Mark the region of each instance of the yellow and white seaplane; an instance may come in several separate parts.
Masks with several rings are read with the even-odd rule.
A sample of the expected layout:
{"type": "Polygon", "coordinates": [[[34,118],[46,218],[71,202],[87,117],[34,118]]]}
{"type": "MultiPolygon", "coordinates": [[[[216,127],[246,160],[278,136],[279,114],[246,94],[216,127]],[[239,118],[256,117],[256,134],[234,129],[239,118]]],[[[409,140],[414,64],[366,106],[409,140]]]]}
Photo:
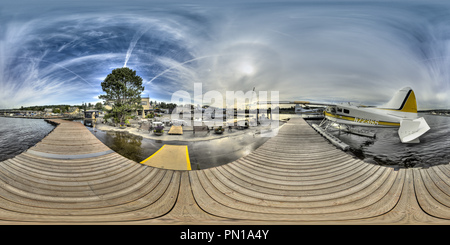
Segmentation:
{"type": "Polygon", "coordinates": [[[420,143],[419,137],[431,129],[423,117],[418,117],[416,98],[413,90],[409,87],[404,87],[395,94],[390,101],[383,105],[379,106],[373,106],[355,105],[350,102],[330,105],[331,104],[320,104],[322,105],[326,105],[324,112],[325,119],[335,123],[353,126],[386,127],[399,127],[398,134],[402,143],[420,143]]]}
{"type": "MultiPolygon", "coordinates": [[[[324,125],[327,121],[335,123],[339,125],[346,125],[347,127],[356,126],[381,127],[398,127],[398,134],[402,143],[420,143],[419,137],[431,129],[424,118],[418,116],[416,97],[413,90],[409,87],[405,87],[396,92],[390,101],[380,106],[371,106],[351,104],[350,102],[337,104],[319,103],[304,101],[280,101],[276,104],[296,104],[297,111],[304,110],[298,105],[303,105],[325,107],[324,112],[324,119],[319,126],[324,125]]],[[[257,102],[260,104],[271,104],[271,102],[257,102]]],[[[364,135],[371,135],[369,134],[361,134],[364,135]]]]}

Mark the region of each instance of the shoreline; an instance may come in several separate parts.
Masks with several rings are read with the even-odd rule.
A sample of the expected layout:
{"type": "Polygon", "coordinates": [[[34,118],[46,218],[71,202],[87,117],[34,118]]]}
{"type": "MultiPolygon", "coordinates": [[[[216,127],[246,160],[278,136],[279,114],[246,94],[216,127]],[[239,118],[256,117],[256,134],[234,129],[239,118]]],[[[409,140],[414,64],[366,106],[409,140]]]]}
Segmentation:
{"type": "Polygon", "coordinates": [[[0,117],[7,118],[11,118],[28,119],[54,119],[71,120],[84,120],[84,118],[82,117],[67,117],[61,116],[45,117],[46,116],[40,117],[42,116],[37,117],[17,116],[12,116],[0,115],[0,117]]]}

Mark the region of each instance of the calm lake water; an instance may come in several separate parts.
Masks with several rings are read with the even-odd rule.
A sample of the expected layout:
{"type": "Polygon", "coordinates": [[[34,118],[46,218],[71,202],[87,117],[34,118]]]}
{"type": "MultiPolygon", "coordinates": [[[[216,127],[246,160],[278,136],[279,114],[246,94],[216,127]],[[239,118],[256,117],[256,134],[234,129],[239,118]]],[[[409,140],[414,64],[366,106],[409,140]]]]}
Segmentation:
{"type": "MultiPolygon", "coordinates": [[[[448,164],[450,160],[450,117],[427,115],[420,115],[424,116],[431,129],[420,138],[421,144],[404,144],[400,142],[397,132],[397,128],[369,128],[376,133],[376,139],[335,131],[331,133],[350,145],[349,153],[367,162],[383,165],[390,165],[396,167],[426,167],[441,164],[448,164]]],[[[267,138],[246,134],[233,138],[226,137],[214,140],[209,140],[194,142],[161,141],[148,139],[122,132],[105,132],[97,130],[94,132],[93,128],[87,127],[93,134],[109,147],[120,154],[137,162],[144,160],[166,144],[187,144],[193,169],[204,169],[228,163],[248,154],[264,143],[267,138]]],[[[55,128],[54,126],[41,119],[0,118],[0,161],[14,157],[37,143],[55,128]]],[[[295,117],[295,115],[280,115],[280,117],[295,117]]],[[[309,121],[309,123],[320,123],[320,121],[309,121]]]]}
{"type": "Polygon", "coordinates": [[[10,118],[0,117],[0,161],[2,161],[13,157],[19,154],[33,146],[43,139],[47,135],[54,129],[54,126],[46,122],[42,119],[34,119],[14,118],[10,118]]]}

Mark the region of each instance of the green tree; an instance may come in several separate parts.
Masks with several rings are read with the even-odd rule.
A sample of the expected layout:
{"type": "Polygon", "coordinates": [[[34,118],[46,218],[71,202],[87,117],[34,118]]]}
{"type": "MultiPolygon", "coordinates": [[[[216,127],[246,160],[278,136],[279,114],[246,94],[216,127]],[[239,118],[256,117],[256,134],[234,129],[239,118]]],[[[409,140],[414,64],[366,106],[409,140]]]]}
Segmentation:
{"type": "Polygon", "coordinates": [[[103,106],[101,102],[97,102],[95,106],[95,109],[100,110],[102,110],[103,106]]]}
{"type": "Polygon", "coordinates": [[[108,75],[101,84],[103,91],[107,94],[98,96],[99,98],[109,102],[113,102],[112,109],[109,113],[119,122],[125,122],[125,117],[131,114],[131,112],[142,108],[141,103],[141,98],[140,94],[144,91],[144,86],[141,85],[143,80],[140,76],[136,75],[136,71],[133,70],[126,67],[115,69],[108,75]]]}
{"type": "Polygon", "coordinates": [[[168,109],[173,110],[175,107],[176,109],[177,104],[173,103],[168,103],[167,106],[168,109]]]}

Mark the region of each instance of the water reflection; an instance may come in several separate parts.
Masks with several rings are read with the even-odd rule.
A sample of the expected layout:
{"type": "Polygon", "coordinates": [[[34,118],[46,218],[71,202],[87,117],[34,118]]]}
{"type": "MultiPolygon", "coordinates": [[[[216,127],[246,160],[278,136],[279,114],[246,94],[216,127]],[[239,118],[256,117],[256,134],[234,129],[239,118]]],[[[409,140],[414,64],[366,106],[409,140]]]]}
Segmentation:
{"type": "Polygon", "coordinates": [[[84,119],[83,122],[84,125],[88,127],[95,127],[96,119],[84,119]]]}
{"type": "Polygon", "coordinates": [[[134,135],[124,132],[107,132],[105,139],[106,140],[105,144],[110,148],[116,152],[128,158],[137,162],[142,161],[143,156],[142,143],[143,137],[134,135]]]}
{"type": "MultiPolygon", "coordinates": [[[[96,130],[95,127],[87,127],[97,138],[110,148],[121,155],[137,162],[141,162],[159,150],[164,144],[175,145],[187,145],[192,169],[194,170],[205,169],[223,165],[238,159],[248,154],[256,149],[269,139],[268,137],[262,137],[256,136],[251,133],[245,133],[231,137],[223,137],[211,140],[185,141],[155,140],[146,138],[125,132],[113,131],[106,131],[96,130]]],[[[188,134],[186,138],[191,138],[188,134]]],[[[196,135],[195,138],[201,138],[196,135]]]]}

